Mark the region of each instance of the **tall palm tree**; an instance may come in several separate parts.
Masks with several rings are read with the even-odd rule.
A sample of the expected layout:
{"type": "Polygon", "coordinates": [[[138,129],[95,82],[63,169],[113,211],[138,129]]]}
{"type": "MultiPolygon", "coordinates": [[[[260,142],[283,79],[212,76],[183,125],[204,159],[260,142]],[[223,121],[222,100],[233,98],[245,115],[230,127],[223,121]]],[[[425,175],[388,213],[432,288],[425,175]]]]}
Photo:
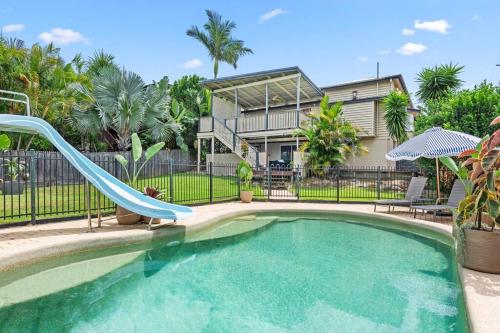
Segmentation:
{"type": "Polygon", "coordinates": [[[307,126],[298,130],[294,135],[306,137],[306,141],[300,148],[301,151],[307,151],[309,154],[307,159],[309,165],[313,168],[321,168],[342,165],[350,157],[359,155],[367,151],[361,142],[359,137],[360,129],[342,118],[342,103],[336,103],[330,106],[328,96],[324,96],[320,104],[320,113],[310,115],[311,119],[307,126]]]}
{"type": "Polygon", "coordinates": [[[453,91],[459,88],[463,82],[458,76],[463,72],[464,66],[460,66],[457,64],[449,64],[444,64],[430,68],[424,68],[421,72],[417,74],[416,82],[418,83],[418,89],[416,94],[419,99],[424,102],[433,101],[446,96],[451,91],[453,91]]]}
{"type": "Polygon", "coordinates": [[[389,93],[389,95],[383,99],[383,105],[385,109],[384,119],[385,119],[387,129],[391,138],[399,144],[405,141],[408,137],[406,132],[407,120],[407,107],[409,103],[409,98],[407,94],[403,92],[394,90],[389,93]]]}
{"type": "Polygon", "coordinates": [[[219,62],[225,62],[237,69],[237,63],[240,57],[249,54],[253,54],[253,51],[245,46],[243,41],[234,39],[231,34],[236,27],[236,23],[229,20],[223,20],[221,16],[214,11],[206,10],[206,13],[208,17],[208,22],[203,25],[205,32],[200,30],[196,25],[187,30],[187,35],[194,38],[202,43],[207,48],[209,55],[213,61],[214,78],[217,78],[219,67],[219,62]]]}

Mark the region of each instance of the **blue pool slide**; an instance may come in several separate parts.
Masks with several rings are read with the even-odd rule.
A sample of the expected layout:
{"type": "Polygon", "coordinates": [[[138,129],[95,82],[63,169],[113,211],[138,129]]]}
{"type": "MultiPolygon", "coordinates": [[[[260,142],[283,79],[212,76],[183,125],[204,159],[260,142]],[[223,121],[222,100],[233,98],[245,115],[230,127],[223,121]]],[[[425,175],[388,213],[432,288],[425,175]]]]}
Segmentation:
{"type": "Polygon", "coordinates": [[[124,183],[95,164],[72,146],[48,123],[40,118],[27,116],[0,114],[0,131],[40,134],[47,138],[65,157],[74,167],[102,193],[116,204],[140,215],[156,218],[178,220],[185,218],[193,214],[192,209],[188,207],[164,202],[147,196],[124,183]]]}

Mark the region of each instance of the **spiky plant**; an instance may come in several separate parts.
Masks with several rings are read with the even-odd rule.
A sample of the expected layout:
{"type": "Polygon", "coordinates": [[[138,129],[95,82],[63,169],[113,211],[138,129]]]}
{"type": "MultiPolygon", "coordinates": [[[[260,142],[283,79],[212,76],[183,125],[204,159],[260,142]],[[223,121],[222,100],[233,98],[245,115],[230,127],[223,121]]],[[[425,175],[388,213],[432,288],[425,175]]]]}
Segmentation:
{"type": "Polygon", "coordinates": [[[407,124],[407,107],[409,103],[409,98],[407,94],[401,91],[394,90],[389,93],[389,95],[383,99],[383,105],[385,109],[384,119],[385,119],[387,129],[391,138],[399,144],[403,142],[408,138],[406,130],[407,124]]]}
{"type": "Polygon", "coordinates": [[[464,66],[460,66],[457,64],[444,64],[430,68],[425,68],[419,73],[417,75],[416,81],[418,85],[418,89],[416,94],[419,99],[424,102],[436,100],[446,96],[449,92],[457,89],[461,86],[463,82],[458,76],[463,72],[464,66]]]}

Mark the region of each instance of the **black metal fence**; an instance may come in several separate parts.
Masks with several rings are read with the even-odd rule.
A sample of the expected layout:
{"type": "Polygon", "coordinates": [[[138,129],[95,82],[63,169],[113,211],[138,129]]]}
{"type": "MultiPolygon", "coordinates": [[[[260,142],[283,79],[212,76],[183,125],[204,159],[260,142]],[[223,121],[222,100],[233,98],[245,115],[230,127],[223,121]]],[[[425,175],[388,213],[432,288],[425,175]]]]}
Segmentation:
{"type": "MultiPolygon", "coordinates": [[[[416,175],[416,170],[397,170],[389,168],[350,168],[346,167],[314,169],[301,166],[272,165],[268,167],[254,170],[254,177],[250,184],[241,183],[236,176],[236,164],[209,164],[198,165],[194,162],[173,160],[166,156],[155,156],[142,171],[137,187],[140,191],[147,186],[156,187],[164,193],[162,199],[169,202],[189,205],[204,204],[238,199],[240,190],[253,190],[254,200],[281,200],[347,202],[367,202],[377,199],[404,197],[407,186],[412,176],[416,175]]],[[[59,152],[0,152],[0,191],[0,225],[18,222],[24,223],[84,216],[87,211],[85,200],[85,180],[71,164],[59,152]]],[[[115,159],[110,154],[94,155],[89,157],[99,166],[121,180],[126,180],[125,173],[115,159]]],[[[90,209],[96,214],[98,205],[103,213],[112,213],[115,209],[115,204],[90,186],[90,209]]],[[[431,182],[424,195],[431,198],[435,197],[431,182]]]]}

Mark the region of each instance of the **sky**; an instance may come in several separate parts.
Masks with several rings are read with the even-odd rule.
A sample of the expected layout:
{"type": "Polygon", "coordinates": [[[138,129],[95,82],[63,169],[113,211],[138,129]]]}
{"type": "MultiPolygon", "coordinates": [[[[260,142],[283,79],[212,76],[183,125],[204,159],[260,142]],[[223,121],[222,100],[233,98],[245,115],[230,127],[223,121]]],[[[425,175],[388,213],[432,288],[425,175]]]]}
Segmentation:
{"type": "Polygon", "coordinates": [[[292,66],[299,66],[319,87],[376,76],[376,62],[379,61],[381,75],[402,74],[412,94],[416,89],[415,76],[422,68],[450,62],[466,66],[462,77],[465,89],[486,80],[497,84],[500,80],[500,47],[500,0],[452,1],[423,0],[415,1],[385,1],[353,0],[333,1],[319,0],[297,1],[225,1],[109,0],[13,1],[3,0],[0,9],[0,27],[4,36],[21,38],[28,43],[45,43],[52,41],[61,48],[63,57],[69,62],[77,52],[89,57],[98,48],[114,55],[117,62],[124,67],[141,75],[147,83],[167,75],[172,81],[186,74],[197,74],[210,79],[213,75],[212,62],[203,46],[197,41],[187,36],[185,31],[193,25],[202,26],[206,21],[205,9],[215,10],[225,18],[237,22],[234,37],[245,41],[246,46],[253,50],[254,54],[241,58],[236,69],[226,64],[220,66],[219,77],[292,66]]]}

